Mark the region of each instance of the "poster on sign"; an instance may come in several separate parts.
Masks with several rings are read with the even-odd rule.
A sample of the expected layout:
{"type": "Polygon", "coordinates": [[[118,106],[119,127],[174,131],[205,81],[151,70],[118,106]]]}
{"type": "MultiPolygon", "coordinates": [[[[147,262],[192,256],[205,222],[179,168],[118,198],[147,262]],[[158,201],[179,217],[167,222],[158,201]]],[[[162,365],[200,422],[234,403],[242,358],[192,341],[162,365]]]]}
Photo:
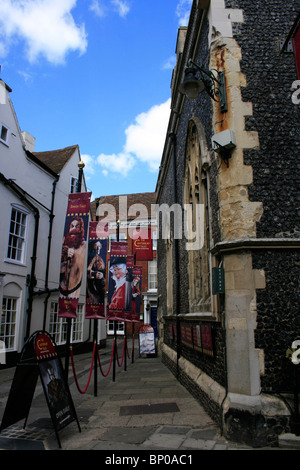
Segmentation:
{"type": "Polygon", "coordinates": [[[152,233],[151,228],[147,228],[149,229],[143,229],[142,228],[140,236],[138,231],[134,234],[133,239],[133,253],[135,254],[137,262],[138,261],[150,261],[153,259],[152,240],[152,233]]]}
{"type": "Polygon", "coordinates": [[[62,247],[59,286],[60,295],[59,296],[59,311],[58,316],[68,318],[76,318],[76,310],[78,304],[85,261],[90,202],[91,192],[87,193],[73,193],[69,195],[62,247]]]}
{"type": "Polygon", "coordinates": [[[62,366],[61,361],[57,353],[53,343],[49,336],[42,332],[36,336],[35,343],[35,352],[39,367],[40,376],[50,413],[55,429],[58,431],[62,429],[70,423],[77,419],[74,406],[71,397],[68,386],[65,380],[64,372],[62,366]]]}
{"type": "Polygon", "coordinates": [[[127,251],[128,247],[127,242],[111,242],[110,259],[108,286],[108,294],[107,317],[108,320],[121,321],[125,321],[126,295],[126,291],[127,251]]]}
{"type": "Polygon", "coordinates": [[[144,325],[140,327],[139,332],[139,352],[140,356],[143,355],[156,355],[155,341],[154,328],[150,325],[144,325]]]}
{"type": "Polygon", "coordinates": [[[89,229],[88,253],[87,266],[87,274],[86,297],[86,310],[85,315],[86,319],[105,319],[105,297],[106,275],[107,252],[108,244],[108,232],[102,229],[100,222],[89,222],[89,229]]]}

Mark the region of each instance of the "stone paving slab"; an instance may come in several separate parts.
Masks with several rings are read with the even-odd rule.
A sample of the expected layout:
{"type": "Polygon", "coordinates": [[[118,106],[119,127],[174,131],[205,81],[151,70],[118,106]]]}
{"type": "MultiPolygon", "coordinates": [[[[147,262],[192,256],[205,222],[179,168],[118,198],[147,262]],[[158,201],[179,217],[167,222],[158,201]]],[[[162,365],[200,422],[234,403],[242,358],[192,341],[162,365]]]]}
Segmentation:
{"type": "MultiPolygon", "coordinates": [[[[104,378],[98,370],[98,381],[97,396],[94,396],[93,378],[86,393],[82,394],[78,391],[70,367],[69,382],[71,392],[82,431],[80,433],[76,422],[72,423],[59,432],[62,450],[94,450],[109,453],[115,451],[126,452],[196,452],[204,450],[254,450],[248,446],[229,442],[220,435],[220,430],[204,409],[176,379],[158,357],[154,358],[136,358],[134,363],[127,364],[127,372],[118,367],[115,382],[110,375],[104,378]],[[122,410],[127,408],[127,414],[122,416],[122,410]],[[147,408],[151,409],[151,413],[144,412],[147,408]]],[[[35,427],[44,434],[42,439],[28,439],[26,444],[36,451],[41,446],[46,450],[55,450],[59,449],[42,388],[38,386],[34,397],[25,432],[35,427]]],[[[21,449],[24,444],[24,434],[6,437],[3,433],[13,431],[14,425],[0,433],[0,449],[21,449]]],[[[13,375],[11,369],[9,373],[0,371],[0,417],[2,418],[13,375]]],[[[75,356],[80,385],[83,389],[89,374],[91,354],[75,356]]],[[[103,369],[107,370],[110,357],[102,352],[103,369]]],[[[288,448],[287,439],[282,441],[283,448],[288,448]]]]}

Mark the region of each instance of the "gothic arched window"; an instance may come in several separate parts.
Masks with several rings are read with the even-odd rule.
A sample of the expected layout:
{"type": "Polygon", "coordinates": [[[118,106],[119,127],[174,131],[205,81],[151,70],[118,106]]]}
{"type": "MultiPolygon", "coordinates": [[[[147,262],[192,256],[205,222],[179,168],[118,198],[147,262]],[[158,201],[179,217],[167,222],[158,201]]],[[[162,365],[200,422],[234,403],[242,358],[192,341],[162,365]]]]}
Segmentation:
{"type": "Polygon", "coordinates": [[[194,121],[191,121],[188,130],[186,147],[185,178],[185,188],[184,197],[186,220],[186,230],[188,257],[189,299],[189,304],[190,312],[203,312],[209,310],[210,300],[210,295],[209,256],[208,252],[209,246],[209,230],[207,177],[202,164],[201,148],[198,127],[194,121]]]}

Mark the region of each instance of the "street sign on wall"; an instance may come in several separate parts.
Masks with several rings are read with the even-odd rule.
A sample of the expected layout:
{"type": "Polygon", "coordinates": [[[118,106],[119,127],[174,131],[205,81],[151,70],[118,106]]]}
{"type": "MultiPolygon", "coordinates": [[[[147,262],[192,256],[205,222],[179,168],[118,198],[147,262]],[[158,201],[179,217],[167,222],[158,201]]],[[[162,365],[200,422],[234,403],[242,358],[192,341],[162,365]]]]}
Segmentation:
{"type": "Polygon", "coordinates": [[[212,270],[212,283],[213,295],[226,293],[225,292],[225,280],[224,269],[222,268],[214,267],[212,270]]]}

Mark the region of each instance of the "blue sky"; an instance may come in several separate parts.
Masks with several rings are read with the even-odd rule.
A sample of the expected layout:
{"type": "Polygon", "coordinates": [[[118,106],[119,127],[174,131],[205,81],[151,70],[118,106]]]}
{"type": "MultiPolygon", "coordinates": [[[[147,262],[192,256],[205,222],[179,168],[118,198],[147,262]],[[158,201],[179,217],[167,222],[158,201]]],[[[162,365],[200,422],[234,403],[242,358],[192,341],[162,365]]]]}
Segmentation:
{"type": "Polygon", "coordinates": [[[187,25],[192,0],[0,0],[0,50],[1,78],[13,89],[11,96],[22,132],[27,131],[36,138],[36,151],[52,150],[78,144],[85,164],[85,175],[88,189],[95,196],[154,191],[170,112],[170,85],[174,64],[178,26],[187,25]]]}

